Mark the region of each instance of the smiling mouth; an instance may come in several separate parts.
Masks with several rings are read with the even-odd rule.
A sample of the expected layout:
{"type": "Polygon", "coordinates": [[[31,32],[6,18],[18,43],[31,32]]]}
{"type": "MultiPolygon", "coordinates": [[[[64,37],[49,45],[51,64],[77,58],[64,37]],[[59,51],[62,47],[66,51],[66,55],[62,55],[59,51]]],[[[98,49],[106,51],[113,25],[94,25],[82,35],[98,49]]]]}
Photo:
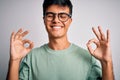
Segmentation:
{"type": "Polygon", "coordinates": [[[63,27],[59,26],[53,26],[51,27],[55,30],[59,30],[63,27]]]}
{"type": "Polygon", "coordinates": [[[62,27],[60,26],[53,26],[53,28],[60,29],[62,27]]]}

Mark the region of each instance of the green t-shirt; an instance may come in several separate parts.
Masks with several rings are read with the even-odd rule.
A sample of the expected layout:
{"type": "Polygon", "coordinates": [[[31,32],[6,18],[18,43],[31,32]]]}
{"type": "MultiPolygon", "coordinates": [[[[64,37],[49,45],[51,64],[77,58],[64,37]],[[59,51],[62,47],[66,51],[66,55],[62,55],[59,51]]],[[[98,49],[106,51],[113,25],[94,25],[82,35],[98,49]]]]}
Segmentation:
{"type": "Polygon", "coordinates": [[[101,71],[101,67],[100,66],[94,57],[92,57],[88,51],[77,46],[78,45],[72,44],[69,47],[69,48],[62,50],[53,50],[48,47],[48,44],[46,44],[40,47],[36,48],[35,48],[25,57],[21,63],[20,68],[19,75],[19,79],[22,80],[101,80],[101,75],[102,75],[101,71]]]}

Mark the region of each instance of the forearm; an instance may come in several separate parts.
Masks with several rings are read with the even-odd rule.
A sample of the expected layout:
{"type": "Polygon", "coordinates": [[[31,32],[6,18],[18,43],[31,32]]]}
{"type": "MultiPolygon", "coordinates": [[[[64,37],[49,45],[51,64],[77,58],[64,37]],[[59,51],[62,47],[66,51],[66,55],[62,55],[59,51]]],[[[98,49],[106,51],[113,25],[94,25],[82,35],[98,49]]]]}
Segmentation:
{"type": "Polygon", "coordinates": [[[8,73],[7,80],[19,80],[19,72],[20,60],[10,60],[9,64],[9,68],[8,73]]]}
{"type": "Polygon", "coordinates": [[[112,61],[109,62],[101,62],[102,66],[102,79],[105,80],[114,80],[113,65],[112,61]]]}

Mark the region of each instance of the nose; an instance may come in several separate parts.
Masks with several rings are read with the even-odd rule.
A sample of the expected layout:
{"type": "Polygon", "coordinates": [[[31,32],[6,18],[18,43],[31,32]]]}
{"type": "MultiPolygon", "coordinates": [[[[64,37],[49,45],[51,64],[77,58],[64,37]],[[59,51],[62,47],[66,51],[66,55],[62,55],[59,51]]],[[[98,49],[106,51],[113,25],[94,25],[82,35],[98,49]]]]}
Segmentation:
{"type": "Polygon", "coordinates": [[[60,22],[60,21],[57,14],[56,14],[53,19],[53,22],[60,22]]]}

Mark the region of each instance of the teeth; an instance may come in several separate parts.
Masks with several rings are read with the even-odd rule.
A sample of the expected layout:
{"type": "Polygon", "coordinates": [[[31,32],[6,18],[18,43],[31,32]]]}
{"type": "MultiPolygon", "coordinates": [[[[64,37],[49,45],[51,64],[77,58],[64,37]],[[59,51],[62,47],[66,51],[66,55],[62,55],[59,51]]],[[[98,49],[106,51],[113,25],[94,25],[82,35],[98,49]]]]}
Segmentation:
{"type": "Polygon", "coordinates": [[[53,28],[57,28],[58,29],[62,27],[58,26],[53,26],[53,28]]]}

